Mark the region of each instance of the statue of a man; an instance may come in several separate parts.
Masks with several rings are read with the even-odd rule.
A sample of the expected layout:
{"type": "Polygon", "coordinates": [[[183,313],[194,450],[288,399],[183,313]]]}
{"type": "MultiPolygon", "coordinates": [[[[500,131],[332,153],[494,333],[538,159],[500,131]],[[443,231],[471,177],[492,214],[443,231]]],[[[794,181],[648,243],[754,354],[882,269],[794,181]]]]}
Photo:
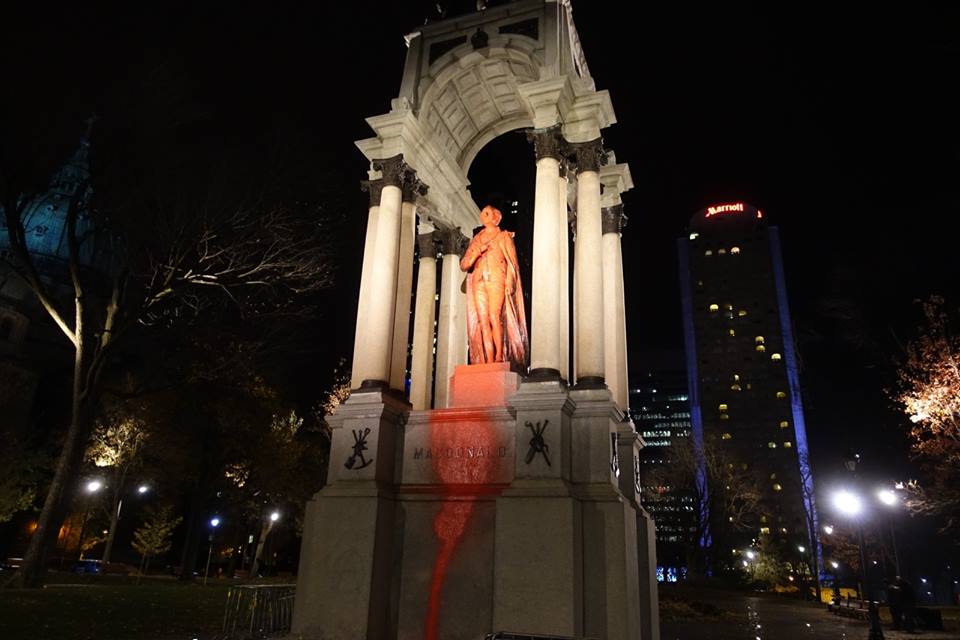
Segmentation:
{"type": "Polygon", "coordinates": [[[526,370],[528,337],[523,296],[513,232],[503,231],[498,227],[503,215],[498,209],[488,205],[479,214],[484,227],[474,235],[460,262],[461,269],[467,273],[467,314],[470,363],[489,363],[509,361],[514,369],[521,371],[526,370]]]}

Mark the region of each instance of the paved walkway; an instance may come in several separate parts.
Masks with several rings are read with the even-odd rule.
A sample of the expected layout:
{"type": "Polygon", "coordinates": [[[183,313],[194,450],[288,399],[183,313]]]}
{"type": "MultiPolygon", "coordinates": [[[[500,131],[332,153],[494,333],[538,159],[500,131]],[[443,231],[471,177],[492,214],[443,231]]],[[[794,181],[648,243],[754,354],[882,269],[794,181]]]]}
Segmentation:
{"type": "MultiPolygon", "coordinates": [[[[711,591],[704,593],[683,593],[685,597],[709,603],[733,614],[720,619],[704,619],[665,621],[661,623],[661,640],[867,640],[869,626],[864,622],[833,615],[820,606],[780,597],[747,595],[734,592],[711,591]]],[[[960,634],[945,632],[919,632],[911,634],[884,629],[885,640],[960,640],[960,634]]]]}

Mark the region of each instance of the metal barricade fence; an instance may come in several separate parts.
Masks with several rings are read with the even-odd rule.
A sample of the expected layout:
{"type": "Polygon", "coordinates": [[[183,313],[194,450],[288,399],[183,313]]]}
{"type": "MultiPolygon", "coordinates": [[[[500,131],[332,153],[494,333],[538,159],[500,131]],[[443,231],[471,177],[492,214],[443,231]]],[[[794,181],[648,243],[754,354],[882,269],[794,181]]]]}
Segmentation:
{"type": "Polygon", "coordinates": [[[224,640],[252,640],[286,634],[290,632],[295,594],[295,584],[241,585],[231,587],[228,592],[221,637],[224,640]]]}

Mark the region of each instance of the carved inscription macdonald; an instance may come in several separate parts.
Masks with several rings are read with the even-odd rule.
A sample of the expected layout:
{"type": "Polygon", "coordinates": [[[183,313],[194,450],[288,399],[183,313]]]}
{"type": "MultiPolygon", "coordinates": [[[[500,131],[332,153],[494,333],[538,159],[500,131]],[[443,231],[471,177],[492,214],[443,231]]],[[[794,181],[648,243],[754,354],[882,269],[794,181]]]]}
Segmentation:
{"type": "Polygon", "coordinates": [[[446,459],[459,458],[463,459],[486,458],[504,458],[507,454],[507,448],[503,446],[499,447],[491,447],[478,446],[474,447],[416,447],[413,451],[413,460],[420,460],[437,458],[446,459]]]}

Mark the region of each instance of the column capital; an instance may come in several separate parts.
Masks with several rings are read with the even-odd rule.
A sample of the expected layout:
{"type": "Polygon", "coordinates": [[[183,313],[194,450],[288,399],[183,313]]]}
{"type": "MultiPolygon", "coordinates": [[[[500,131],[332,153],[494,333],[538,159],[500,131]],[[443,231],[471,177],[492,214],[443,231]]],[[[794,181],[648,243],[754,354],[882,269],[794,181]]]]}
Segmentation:
{"type": "Polygon", "coordinates": [[[469,241],[461,232],[459,227],[454,228],[440,229],[434,232],[438,236],[442,254],[449,255],[455,254],[462,257],[469,241]]]}
{"type": "Polygon", "coordinates": [[[527,132],[527,140],[534,143],[534,148],[536,161],[546,157],[562,160],[566,150],[566,144],[561,135],[561,127],[558,125],[542,129],[532,129],[527,132]]]}
{"type": "Polygon", "coordinates": [[[628,220],[624,213],[622,204],[619,204],[602,208],[601,212],[602,216],[602,234],[613,233],[621,233],[626,226],[628,220]]]}
{"type": "Polygon", "coordinates": [[[430,188],[418,178],[416,171],[409,169],[401,186],[402,192],[402,201],[412,203],[416,202],[417,196],[425,196],[430,188]]]}
{"type": "Polygon", "coordinates": [[[427,233],[422,233],[417,235],[417,242],[420,259],[427,258],[436,258],[437,252],[437,241],[436,232],[431,232],[427,233]]]}
{"type": "Polygon", "coordinates": [[[361,181],[361,191],[369,193],[369,207],[379,206],[380,202],[383,185],[383,179],[376,179],[374,180],[365,180],[361,181]]]}
{"type": "Polygon", "coordinates": [[[411,170],[404,161],[402,153],[397,155],[383,159],[373,160],[372,165],[374,169],[381,172],[383,186],[392,186],[401,187],[405,181],[407,172],[411,170]]]}
{"type": "Polygon", "coordinates": [[[569,144],[575,156],[577,174],[587,171],[591,171],[598,172],[601,166],[605,165],[607,161],[607,152],[604,150],[602,138],[597,138],[586,142],[569,144]]]}

